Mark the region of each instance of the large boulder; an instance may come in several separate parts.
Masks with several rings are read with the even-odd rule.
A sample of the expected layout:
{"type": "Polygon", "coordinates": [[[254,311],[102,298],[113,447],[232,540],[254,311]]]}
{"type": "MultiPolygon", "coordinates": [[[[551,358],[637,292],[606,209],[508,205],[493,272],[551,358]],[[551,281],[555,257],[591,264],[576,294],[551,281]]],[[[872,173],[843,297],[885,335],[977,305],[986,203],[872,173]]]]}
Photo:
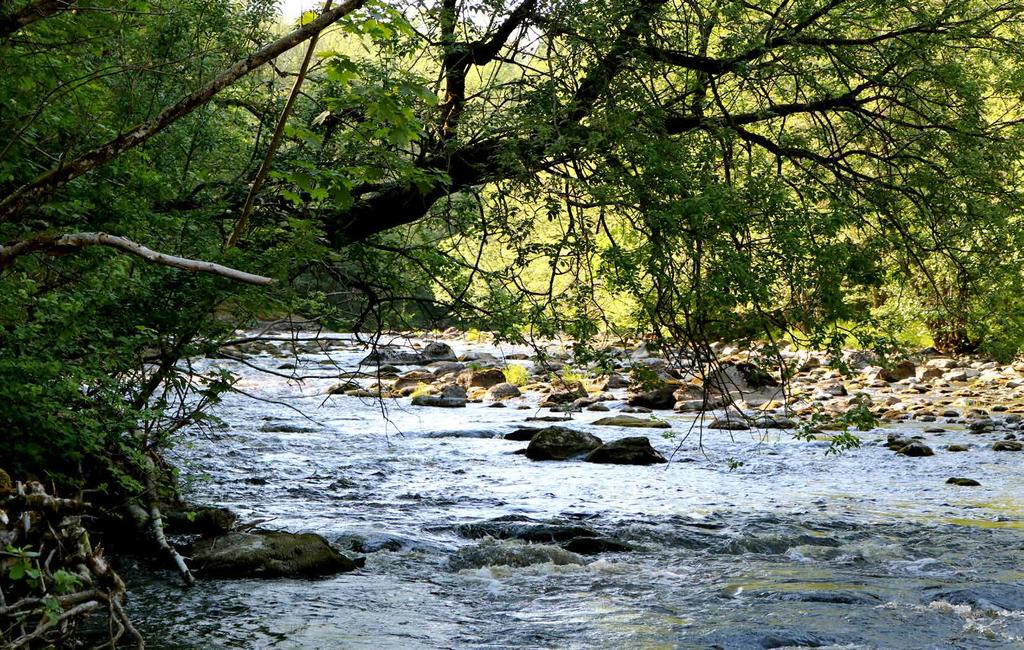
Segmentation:
{"type": "Polygon", "coordinates": [[[878,377],[884,381],[891,383],[916,376],[917,367],[911,360],[901,360],[879,370],[878,377]]]}
{"type": "Polygon", "coordinates": [[[738,363],[724,363],[707,374],[704,380],[704,385],[709,393],[743,396],[779,386],[779,382],[769,373],[756,364],[747,362],[738,363]]]}
{"type": "Polygon", "coordinates": [[[542,403],[542,406],[571,403],[578,399],[587,397],[588,394],[582,382],[576,381],[558,381],[553,384],[550,392],[542,403]]]}
{"type": "Polygon", "coordinates": [[[573,430],[558,426],[553,426],[541,430],[533,436],[526,450],[525,455],[532,460],[564,460],[587,453],[601,446],[603,441],[589,433],[573,430]]]}
{"type": "Polygon", "coordinates": [[[466,389],[456,384],[449,384],[441,388],[439,395],[418,395],[413,398],[413,406],[437,406],[445,408],[461,408],[467,404],[466,389]]]}
{"type": "Polygon", "coordinates": [[[521,391],[516,385],[506,382],[504,382],[491,386],[487,393],[488,400],[497,401],[513,398],[521,396],[521,391]]]}
{"type": "Polygon", "coordinates": [[[460,373],[456,379],[457,383],[467,388],[474,387],[489,388],[506,382],[504,373],[500,369],[494,368],[477,370],[466,370],[460,373]]]}
{"type": "Polygon", "coordinates": [[[205,539],[195,543],[191,553],[191,563],[197,572],[204,575],[235,578],[312,577],[328,575],[355,570],[358,566],[355,562],[336,551],[323,537],[310,533],[301,534],[270,531],[234,532],[224,536],[205,539]]]}
{"type": "Polygon", "coordinates": [[[668,462],[666,458],[651,446],[649,439],[645,437],[628,437],[607,443],[591,452],[586,458],[586,462],[608,464],[648,465],[668,462]]]}
{"type": "Polygon", "coordinates": [[[429,363],[440,361],[457,361],[457,357],[451,347],[442,342],[436,341],[430,343],[419,351],[414,350],[400,346],[389,345],[376,347],[370,354],[361,361],[359,365],[425,365],[429,363]]]}
{"type": "Polygon", "coordinates": [[[401,376],[397,379],[392,387],[394,391],[402,393],[415,390],[421,384],[432,384],[435,380],[435,375],[429,371],[419,370],[413,370],[401,376]]]}
{"type": "Polygon", "coordinates": [[[465,407],[467,403],[467,394],[465,388],[456,384],[449,384],[441,388],[439,395],[425,395],[413,397],[412,405],[417,406],[457,408],[465,407]]]}
{"type": "Polygon", "coordinates": [[[642,418],[626,415],[619,415],[602,418],[591,423],[597,426],[614,426],[636,428],[670,428],[671,424],[665,421],[656,419],[652,417],[642,418]]]}
{"type": "Polygon", "coordinates": [[[992,446],[992,451],[1020,451],[1024,450],[1024,443],[1013,440],[1002,440],[994,443],[992,446]]]}
{"type": "Polygon", "coordinates": [[[629,406],[646,408],[657,410],[668,410],[672,409],[677,401],[674,394],[678,387],[675,385],[667,384],[658,388],[640,392],[630,395],[627,402],[629,406]]]}

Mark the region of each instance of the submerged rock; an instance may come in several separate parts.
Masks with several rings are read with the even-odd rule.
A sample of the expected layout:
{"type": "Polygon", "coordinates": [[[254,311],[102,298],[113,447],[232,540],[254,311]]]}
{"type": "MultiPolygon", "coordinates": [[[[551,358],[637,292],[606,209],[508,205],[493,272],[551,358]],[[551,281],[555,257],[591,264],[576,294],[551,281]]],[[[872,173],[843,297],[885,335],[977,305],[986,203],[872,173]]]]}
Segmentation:
{"type": "Polygon", "coordinates": [[[191,555],[191,563],[199,574],[233,578],[312,577],[352,571],[358,568],[356,562],[339,553],[322,536],[310,533],[303,534],[269,531],[237,532],[223,536],[202,540],[194,545],[191,555]]]}
{"type": "Polygon", "coordinates": [[[745,420],[738,417],[727,417],[713,420],[707,427],[708,429],[729,430],[736,430],[741,431],[750,429],[749,425],[745,420]]]}
{"type": "Polygon", "coordinates": [[[499,518],[493,520],[463,524],[455,528],[460,536],[475,539],[490,537],[496,539],[514,539],[527,542],[536,542],[559,543],[585,537],[592,538],[598,537],[598,533],[589,527],[573,524],[542,522],[513,518],[499,518]]]}
{"type": "Polygon", "coordinates": [[[941,591],[927,597],[926,602],[944,601],[954,605],[969,605],[977,609],[988,610],[1024,611],[1024,586],[1007,584],[989,584],[960,589],[941,591]]]}
{"type": "Polygon", "coordinates": [[[452,571],[483,568],[490,566],[503,566],[517,568],[550,563],[556,565],[582,565],[586,562],[581,556],[558,546],[543,544],[529,544],[518,542],[487,540],[477,545],[459,550],[448,560],[448,568],[452,571]]]}
{"type": "Polygon", "coordinates": [[[523,427],[516,430],[504,436],[504,439],[515,441],[530,441],[539,432],[543,430],[539,428],[523,427]]]}
{"type": "Polygon", "coordinates": [[[564,460],[587,453],[601,446],[603,441],[589,433],[577,431],[557,426],[543,429],[533,436],[526,451],[526,456],[533,460],[564,460]]]}
{"type": "Polygon", "coordinates": [[[586,458],[586,462],[608,464],[649,465],[669,462],[664,456],[652,447],[648,438],[644,437],[627,437],[607,443],[591,452],[586,458]]]}
{"type": "Polygon", "coordinates": [[[992,446],[992,451],[1011,451],[1018,452],[1024,450],[1024,443],[1014,440],[1002,440],[994,443],[992,446]]]}
{"type": "Polygon", "coordinates": [[[911,441],[897,450],[897,453],[910,457],[920,457],[933,456],[934,452],[932,449],[923,443],[915,440],[916,441],[911,441]]]}
{"type": "Polygon", "coordinates": [[[668,422],[652,418],[640,418],[627,415],[617,415],[596,420],[590,424],[597,426],[613,426],[637,428],[670,428],[671,426],[668,422]]]}
{"type": "Polygon", "coordinates": [[[631,547],[616,540],[600,537],[577,537],[561,545],[563,549],[582,555],[592,555],[607,552],[623,552],[632,551],[631,547]]]}
{"type": "Polygon", "coordinates": [[[960,486],[980,486],[981,484],[976,480],[964,477],[952,477],[948,479],[945,483],[960,486]]]}

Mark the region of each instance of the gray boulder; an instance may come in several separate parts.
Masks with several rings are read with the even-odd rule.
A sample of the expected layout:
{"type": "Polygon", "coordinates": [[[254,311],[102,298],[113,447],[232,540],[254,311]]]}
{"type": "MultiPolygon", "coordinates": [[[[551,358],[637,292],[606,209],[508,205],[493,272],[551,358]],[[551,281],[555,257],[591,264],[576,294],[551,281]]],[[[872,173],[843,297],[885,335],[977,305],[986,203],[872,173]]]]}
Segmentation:
{"type": "Polygon", "coordinates": [[[524,455],[533,460],[564,460],[587,453],[601,446],[603,442],[594,435],[557,426],[552,426],[544,429],[534,434],[524,455]]]}
{"type": "Polygon", "coordinates": [[[672,409],[676,402],[675,393],[677,386],[671,385],[666,385],[658,388],[633,394],[628,399],[628,405],[634,407],[640,407],[658,410],[668,410],[672,409]]]}
{"type": "Polygon", "coordinates": [[[405,347],[389,345],[377,347],[366,357],[361,361],[359,365],[425,365],[429,363],[440,361],[457,361],[456,355],[450,346],[442,342],[436,341],[430,343],[419,352],[405,347]]]}
{"type": "Polygon", "coordinates": [[[716,419],[706,426],[709,429],[727,430],[736,431],[749,430],[750,428],[749,424],[743,419],[734,416],[716,419]]]}
{"type": "Polygon", "coordinates": [[[474,387],[490,388],[506,382],[504,374],[500,369],[492,368],[479,370],[466,370],[460,373],[457,378],[457,383],[467,388],[474,387]]]}
{"type": "Polygon", "coordinates": [[[439,395],[427,395],[414,397],[411,405],[418,406],[453,408],[458,408],[465,407],[467,403],[467,394],[464,388],[456,384],[449,384],[441,388],[439,395]]]}
{"type": "Polygon", "coordinates": [[[651,446],[649,439],[645,437],[628,437],[607,443],[591,452],[586,458],[586,462],[606,464],[648,465],[668,462],[666,458],[651,446]]]}
{"type": "Polygon", "coordinates": [[[358,566],[355,562],[336,551],[323,537],[310,533],[301,534],[269,531],[235,532],[224,536],[200,540],[192,549],[191,562],[196,571],[203,575],[234,578],[311,577],[328,575],[355,570],[358,566]]]}
{"type": "Polygon", "coordinates": [[[592,424],[596,426],[614,426],[636,428],[670,428],[671,424],[665,421],[652,418],[653,417],[642,418],[626,415],[616,415],[595,420],[592,424]]]}
{"type": "Polygon", "coordinates": [[[521,396],[521,392],[519,388],[513,384],[507,382],[503,382],[495,385],[491,386],[487,393],[488,399],[496,401],[513,398],[521,396]]]}

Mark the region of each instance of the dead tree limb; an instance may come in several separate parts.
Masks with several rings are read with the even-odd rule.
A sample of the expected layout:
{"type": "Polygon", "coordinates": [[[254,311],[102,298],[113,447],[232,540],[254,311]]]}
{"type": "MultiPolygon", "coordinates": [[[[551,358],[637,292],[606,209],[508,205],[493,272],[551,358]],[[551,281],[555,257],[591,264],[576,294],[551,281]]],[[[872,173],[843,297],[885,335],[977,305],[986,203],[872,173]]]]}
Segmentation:
{"type": "Polygon", "coordinates": [[[157,265],[167,266],[191,272],[209,273],[240,282],[257,285],[270,285],[275,281],[271,278],[253,274],[211,262],[186,258],[159,252],[122,237],[99,232],[80,232],[61,236],[51,235],[38,236],[5,246],[0,246],[0,269],[8,266],[14,262],[17,257],[36,252],[45,252],[53,254],[61,254],[96,245],[110,247],[125,253],[137,256],[157,265]]]}

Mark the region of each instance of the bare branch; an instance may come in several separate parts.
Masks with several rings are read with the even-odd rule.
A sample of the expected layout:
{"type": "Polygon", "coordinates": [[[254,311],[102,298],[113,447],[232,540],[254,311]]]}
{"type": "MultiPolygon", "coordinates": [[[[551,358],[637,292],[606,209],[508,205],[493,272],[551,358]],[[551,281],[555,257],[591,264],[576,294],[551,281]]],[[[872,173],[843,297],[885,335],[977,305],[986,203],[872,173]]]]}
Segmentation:
{"type": "Polygon", "coordinates": [[[155,264],[176,268],[187,271],[213,274],[244,283],[259,285],[268,285],[274,282],[272,278],[249,273],[207,261],[190,259],[158,252],[125,238],[104,233],[84,232],[58,236],[41,236],[25,240],[6,246],[0,246],[0,269],[9,266],[18,257],[35,252],[45,251],[54,255],[96,245],[111,247],[125,253],[135,255],[155,264]]]}

